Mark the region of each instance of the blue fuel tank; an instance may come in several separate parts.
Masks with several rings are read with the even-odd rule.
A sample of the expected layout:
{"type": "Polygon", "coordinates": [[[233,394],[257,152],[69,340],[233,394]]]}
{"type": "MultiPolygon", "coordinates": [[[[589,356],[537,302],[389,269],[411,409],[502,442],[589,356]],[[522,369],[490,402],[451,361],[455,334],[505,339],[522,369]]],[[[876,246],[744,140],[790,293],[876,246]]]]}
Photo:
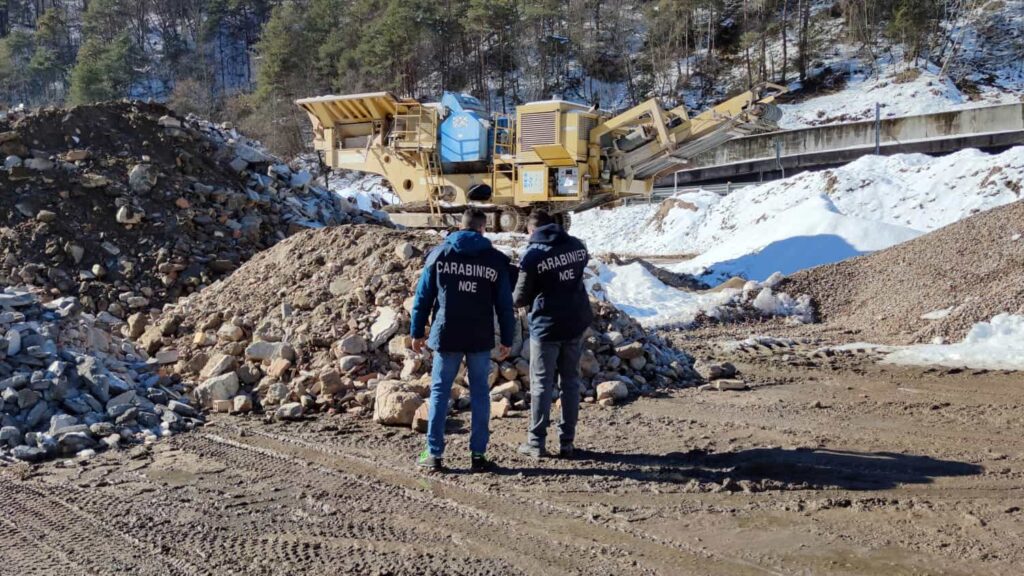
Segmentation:
{"type": "Polygon", "coordinates": [[[444,169],[452,169],[454,164],[472,162],[487,162],[490,156],[491,124],[480,101],[470,95],[445,92],[440,103],[448,110],[448,115],[440,125],[440,157],[444,169]]]}

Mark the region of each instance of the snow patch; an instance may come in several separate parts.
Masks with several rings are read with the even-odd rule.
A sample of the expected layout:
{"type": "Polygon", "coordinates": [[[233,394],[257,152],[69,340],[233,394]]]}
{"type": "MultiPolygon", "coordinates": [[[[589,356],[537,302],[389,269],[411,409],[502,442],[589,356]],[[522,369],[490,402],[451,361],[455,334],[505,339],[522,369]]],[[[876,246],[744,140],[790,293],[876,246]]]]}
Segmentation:
{"type": "Polygon", "coordinates": [[[953,344],[932,344],[916,345],[898,348],[883,359],[883,363],[905,365],[932,365],[978,369],[1009,370],[1024,370],[1024,316],[1004,313],[994,317],[989,321],[975,324],[962,342],[953,344]]]}

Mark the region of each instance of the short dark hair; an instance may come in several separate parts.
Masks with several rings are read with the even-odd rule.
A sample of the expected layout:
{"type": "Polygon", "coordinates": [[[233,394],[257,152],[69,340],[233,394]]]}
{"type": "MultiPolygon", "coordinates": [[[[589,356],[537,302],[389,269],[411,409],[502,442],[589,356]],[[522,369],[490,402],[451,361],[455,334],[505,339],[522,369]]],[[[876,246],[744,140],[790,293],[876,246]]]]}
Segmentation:
{"type": "Polygon", "coordinates": [[[555,223],[553,216],[546,211],[541,209],[539,209],[531,212],[529,219],[529,225],[536,228],[550,224],[555,223]]]}
{"type": "Polygon", "coordinates": [[[462,228],[469,230],[482,230],[486,227],[487,221],[487,217],[485,212],[478,208],[469,208],[462,214],[462,228]]]}

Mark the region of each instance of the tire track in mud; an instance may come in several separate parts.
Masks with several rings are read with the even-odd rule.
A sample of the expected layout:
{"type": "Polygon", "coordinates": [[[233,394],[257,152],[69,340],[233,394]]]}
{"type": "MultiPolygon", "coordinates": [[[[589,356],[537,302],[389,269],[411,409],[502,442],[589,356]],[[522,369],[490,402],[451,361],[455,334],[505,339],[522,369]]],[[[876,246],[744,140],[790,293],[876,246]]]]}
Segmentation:
{"type": "MultiPolygon", "coordinates": [[[[634,567],[627,550],[616,550],[617,554],[612,554],[585,538],[577,537],[568,543],[552,540],[546,531],[526,531],[516,530],[517,522],[459,505],[421,490],[408,489],[388,482],[370,481],[322,463],[263,446],[242,442],[252,437],[231,439],[215,434],[183,436],[178,443],[181,449],[223,462],[237,468],[263,472],[290,479],[293,483],[331,495],[363,514],[367,523],[382,524],[397,523],[408,524],[412,533],[410,547],[442,534],[453,554],[447,560],[452,561],[469,553],[471,557],[498,562],[499,573],[528,573],[563,572],[600,573],[609,571],[624,574],[650,572],[634,567]]],[[[450,573],[457,567],[445,564],[440,571],[450,573]]]]}
{"type": "MultiPolygon", "coordinates": [[[[342,465],[347,476],[351,473],[385,483],[393,487],[411,490],[422,499],[425,495],[435,496],[424,502],[436,503],[440,497],[458,512],[470,512],[492,522],[499,517],[512,529],[542,536],[541,541],[555,537],[571,545],[586,546],[586,541],[579,540],[578,533],[586,533],[591,545],[635,560],[620,563],[623,573],[654,570],[659,573],[678,573],[682,569],[701,574],[782,574],[775,570],[744,559],[693,548],[675,540],[665,539],[628,526],[597,522],[579,510],[517,495],[486,490],[467,483],[459,483],[440,476],[430,476],[428,481],[404,468],[328,448],[322,444],[291,436],[284,436],[255,429],[244,429],[232,427],[240,434],[237,443],[284,458],[298,458],[310,464],[332,467],[342,465]],[[309,453],[318,454],[315,462],[311,462],[309,453]]],[[[601,571],[608,572],[606,563],[601,571]]]]}
{"type": "Polygon", "coordinates": [[[32,538],[20,529],[14,521],[8,518],[6,511],[0,518],[0,542],[3,542],[3,553],[0,557],[0,576],[43,576],[57,573],[69,576],[85,576],[86,572],[60,552],[43,541],[32,538]]]}
{"type": "MultiPolygon", "coordinates": [[[[197,560],[204,574],[267,574],[328,573],[455,574],[510,574],[519,572],[511,565],[489,559],[486,554],[470,559],[444,535],[431,532],[429,524],[409,526],[367,519],[353,520],[348,515],[372,513],[377,506],[369,500],[375,494],[365,491],[356,497],[336,478],[323,477],[324,482],[309,482],[298,465],[274,466],[264,461],[253,467],[250,451],[200,439],[183,447],[257,476],[245,480],[261,487],[246,486],[245,493],[256,497],[252,508],[224,500],[224,484],[216,481],[239,479],[220,477],[198,479],[172,490],[133,472],[128,483],[146,485],[145,500],[124,498],[117,489],[66,487],[68,504],[82,514],[94,514],[125,531],[145,530],[148,540],[164,557],[197,560]],[[312,505],[312,495],[296,498],[297,491],[317,492],[322,504],[312,505]],[[174,517],[181,510],[191,514],[186,522],[174,517]],[[345,502],[355,499],[351,510],[345,509],[345,502]]],[[[399,510],[391,510],[391,516],[399,516],[399,510]]]]}
{"type": "MultiPolygon", "coordinates": [[[[112,529],[109,523],[102,522],[73,505],[64,502],[22,482],[0,482],[0,501],[4,501],[4,524],[11,526],[46,552],[50,552],[49,557],[55,556],[64,563],[80,567],[84,573],[97,574],[179,575],[186,576],[199,573],[198,569],[185,561],[178,559],[172,562],[157,550],[127,533],[112,529]]],[[[55,574],[51,567],[37,562],[41,574],[55,574]]],[[[4,557],[12,553],[8,549],[4,557]]]]}

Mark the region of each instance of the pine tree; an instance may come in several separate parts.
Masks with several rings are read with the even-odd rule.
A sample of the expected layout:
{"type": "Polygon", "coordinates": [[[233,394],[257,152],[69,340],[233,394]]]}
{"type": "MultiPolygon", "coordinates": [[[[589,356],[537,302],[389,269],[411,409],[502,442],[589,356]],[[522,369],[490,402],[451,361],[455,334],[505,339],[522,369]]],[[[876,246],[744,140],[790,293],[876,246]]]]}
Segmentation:
{"type": "Polygon", "coordinates": [[[95,37],[85,41],[79,52],[77,62],[71,74],[71,85],[68,103],[75,105],[120,98],[128,95],[134,76],[134,72],[131,62],[135,59],[133,42],[129,32],[123,32],[109,42],[95,37]]]}
{"type": "Polygon", "coordinates": [[[29,64],[34,48],[33,36],[29,33],[21,30],[14,30],[4,38],[0,39],[0,88],[5,96],[12,104],[23,103],[29,103],[33,102],[32,78],[29,68],[29,64]]]}
{"type": "Polygon", "coordinates": [[[70,104],[80,104],[129,96],[138,69],[142,69],[145,59],[143,49],[138,40],[143,35],[138,28],[144,25],[144,19],[140,24],[137,4],[128,0],[92,0],[84,17],[83,34],[84,41],[78,53],[76,63],[72,71],[69,98],[70,104]]]}

